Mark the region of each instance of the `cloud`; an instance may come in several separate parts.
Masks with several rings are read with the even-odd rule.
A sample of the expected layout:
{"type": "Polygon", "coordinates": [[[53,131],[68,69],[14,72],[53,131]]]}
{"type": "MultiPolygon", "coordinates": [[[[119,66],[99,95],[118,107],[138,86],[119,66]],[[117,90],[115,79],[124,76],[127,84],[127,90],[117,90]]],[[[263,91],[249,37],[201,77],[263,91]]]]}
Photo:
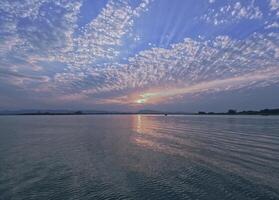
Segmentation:
{"type": "MultiPolygon", "coordinates": [[[[81,4],[80,2],[71,0],[64,4],[62,0],[55,1],[51,0],[38,0],[12,1],[1,1],[1,12],[4,16],[1,24],[4,26],[0,33],[3,31],[6,32],[7,38],[15,39],[19,42],[14,44],[14,50],[20,51],[23,55],[27,50],[30,55],[31,50],[35,51],[39,50],[46,55],[48,54],[50,49],[55,48],[63,48],[70,43],[71,43],[70,38],[74,31],[75,25],[81,4]]],[[[32,52],[35,54],[39,52],[32,52]]]]}
{"type": "Polygon", "coordinates": [[[126,0],[118,1],[114,1],[110,0],[106,6],[96,18],[84,27],[82,29],[82,34],[74,39],[73,48],[69,51],[56,57],[57,60],[65,62],[71,66],[76,66],[81,67],[89,65],[94,63],[98,61],[106,60],[106,62],[111,61],[120,55],[119,49],[123,44],[122,40],[125,35],[130,31],[133,25],[135,18],[139,17],[141,13],[145,11],[150,1],[146,0],[142,1],[136,8],[132,8],[126,0]]]}
{"type": "MultiPolygon", "coordinates": [[[[233,39],[227,36],[219,36],[212,40],[197,41],[189,38],[180,43],[174,44],[168,49],[160,48],[153,48],[139,52],[138,54],[128,59],[128,63],[118,63],[103,65],[101,67],[91,68],[79,73],[75,72],[62,74],[58,74],[56,78],[57,88],[65,88],[71,86],[71,90],[89,97],[103,96],[103,102],[115,102],[129,103],[133,102],[138,98],[140,94],[155,90],[165,88],[162,93],[167,93],[167,88],[195,88],[200,85],[205,85],[216,84],[224,87],[219,87],[211,91],[218,92],[228,90],[233,90],[240,87],[237,82],[241,83],[241,87],[245,87],[253,82],[254,87],[273,84],[279,81],[278,70],[279,49],[278,44],[278,34],[271,33],[266,35],[258,34],[254,34],[244,40],[239,40],[233,39]],[[129,96],[129,99],[121,98],[124,96],[129,96]],[[262,73],[265,76],[258,76],[262,73]],[[233,80],[236,84],[231,84],[233,80]]],[[[183,89],[174,91],[180,91],[177,96],[188,93],[183,89]]]]}
{"type": "Polygon", "coordinates": [[[40,87],[38,86],[46,84],[50,81],[50,78],[48,76],[42,75],[33,75],[20,73],[20,72],[3,69],[0,69],[0,82],[3,81],[4,81],[5,84],[9,84],[10,86],[14,86],[18,89],[19,88],[23,90],[24,91],[32,90],[34,83],[36,87],[40,87]]]}
{"type": "Polygon", "coordinates": [[[277,0],[270,0],[270,5],[272,10],[276,10],[279,9],[279,1],[277,0]]]}
{"type": "Polygon", "coordinates": [[[278,22],[274,22],[269,24],[265,27],[265,29],[278,28],[279,28],[279,23],[278,22]]]}
{"type": "MultiPolygon", "coordinates": [[[[47,96],[60,101],[84,101],[99,104],[132,104],[140,98],[147,99],[139,102],[149,103],[148,99],[157,97],[175,100],[183,95],[225,91],[248,87],[261,87],[279,82],[278,68],[279,58],[279,35],[274,30],[279,24],[271,20],[267,20],[262,29],[241,39],[236,39],[229,35],[217,34],[211,37],[203,37],[198,39],[187,37],[164,48],[156,46],[143,45],[136,53],[125,60],[121,59],[126,40],[134,34],[135,21],[148,11],[149,5],[154,1],[142,0],[136,5],[131,4],[128,0],[109,1],[101,10],[99,14],[83,27],[79,27],[77,23],[83,1],[44,0],[8,1],[4,0],[0,2],[1,13],[0,18],[0,56],[1,62],[0,77],[9,83],[21,87],[26,93],[33,92],[47,96]]],[[[201,19],[216,25],[236,23],[242,20],[256,20],[264,18],[260,8],[253,3],[244,3],[238,2],[211,9],[201,19]]],[[[270,9],[276,12],[276,1],[270,0],[270,9]]]]}
{"type": "Polygon", "coordinates": [[[44,68],[39,63],[43,61],[47,62],[52,61],[55,56],[60,54],[71,48],[73,39],[72,38],[75,31],[77,18],[81,4],[81,2],[79,1],[70,0],[65,4],[63,0],[35,0],[11,1],[3,0],[0,4],[0,59],[1,67],[5,68],[5,72],[1,71],[2,77],[8,76],[11,78],[4,78],[11,84],[25,88],[34,87],[34,82],[38,81],[37,87],[41,86],[42,82],[48,82],[49,76],[44,68]]]}
{"type": "MultiPolygon", "coordinates": [[[[11,2],[6,0],[2,0],[0,4],[1,15],[0,16],[0,34],[2,38],[2,42],[0,42],[0,53],[1,63],[4,67],[24,73],[29,73],[30,69],[36,66],[36,69],[42,68],[39,62],[57,62],[64,63],[65,69],[67,65],[69,70],[74,71],[76,67],[87,67],[98,60],[104,60],[109,61],[119,55],[118,47],[122,46],[122,37],[127,34],[132,27],[134,19],[140,16],[142,12],[146,11],[148,4],[152,1],[144,0],[137,6],[133,9],[126,0],[116,1],[110,0],[102,10],[99,15],[84,27],[77,27],[77,21],[82,1],[69,0],[66,3],[62,0],[33,0],[15,1],[11,2]],[[28,66],[28,71],[23,65],[28,66]],[[81,29],[79,34],[75,33],[81,29]]],[[[59,74],[54,77],[56,81],[58,78],[63,76],[59,74]]]]}
{"type": "Polygon", "coordinates": [[[169,97],[173,97],[181,95],[204,93],[210,93],[231,90],[239,89],[251,85],[253,85],[258,82],[265,81],[269,81],[273,82],[275,79],[278,83],[279,74],[279,70],[276,66],[276,68],[272,68],[267,70],[259,71],[238,76],[224,79],[216,80],[205,82],[200,83],[181,88],[163,89],[156,91],[140,94],[140,98],[136,100],[136,102],[141,101],[147,103],[150,101],[154,103],[154,101],[157,103],[161,101],[166,101],[169,97]]]}
{"type": "Polygon", "coordinates": [[[43,82],[50,80],[45,76],[36,76],[26,75],[11,71],[7,71],[7,70],[0,69],[0,77],[13,77],[25,79],[36,80],[41,81],[45,81],[43,82]]]}
{"type": "Polygon", "coordinates": [[[258,7],[254,5],[254,1],[251,1],[251,3],[247,5],[245,5],[241,2],[237,2],[233,4],[228,4],[219,8],[212,8],[208,10],[206,14],[203,15],[200,19],[208,23],[216,25],[216,26],[219,25],[231,23],[236,23],[244,19],[252,20],[261,19],[263,16],[263,14],[259,7],[258,7]]]}
{"type": "Polygon", "coordinates": [[[271,11],[275,11],[277,16],[279,16],[279,0],[270,0],[270,3],[271,11]]]}

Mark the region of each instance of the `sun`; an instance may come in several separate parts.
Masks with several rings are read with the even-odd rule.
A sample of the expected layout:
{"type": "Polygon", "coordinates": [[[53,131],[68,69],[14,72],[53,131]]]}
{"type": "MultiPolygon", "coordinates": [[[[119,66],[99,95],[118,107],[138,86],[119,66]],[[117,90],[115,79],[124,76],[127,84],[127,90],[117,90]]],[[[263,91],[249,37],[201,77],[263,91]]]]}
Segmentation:
{"type": "Polygon", "coordinates": [[[140,104],[144,104],[146,101],[146,99],[139,99],[135,101],[137,102],[136,103],[140,104]]]}

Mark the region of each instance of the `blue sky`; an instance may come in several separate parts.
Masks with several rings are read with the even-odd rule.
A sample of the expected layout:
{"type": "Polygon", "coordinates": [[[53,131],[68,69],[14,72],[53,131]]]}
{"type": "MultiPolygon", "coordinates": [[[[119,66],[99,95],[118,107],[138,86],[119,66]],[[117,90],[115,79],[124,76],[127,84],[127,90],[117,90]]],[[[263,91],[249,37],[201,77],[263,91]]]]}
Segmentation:
{"type": "Polygon", "coordinates": [[[279,107],[279,0],[235,0],[225,1],[219,0],[54,0],[1,0],[0,5],[0,109],[20,109],[24,108],[45,109],[99,109],[122,110],[155,109],[176,111],[225,110],[229,108],[246,109],[259,109],[267,107],[279,107]]]}

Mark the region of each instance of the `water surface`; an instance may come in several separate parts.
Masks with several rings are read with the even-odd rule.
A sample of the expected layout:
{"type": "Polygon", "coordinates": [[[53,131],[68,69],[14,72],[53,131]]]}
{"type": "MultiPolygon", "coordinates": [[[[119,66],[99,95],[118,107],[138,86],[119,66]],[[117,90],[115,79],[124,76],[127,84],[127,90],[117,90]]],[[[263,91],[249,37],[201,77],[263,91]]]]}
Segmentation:
{"type": "Polygon", "coordinates": [[[223,199],[265,199],[279,199],[279,117],[247,116],[147,116],[142,115],[126,116],[106,116],[0,116],[0,199],[6,200],[39,199],[163,199],[223,199]]]}

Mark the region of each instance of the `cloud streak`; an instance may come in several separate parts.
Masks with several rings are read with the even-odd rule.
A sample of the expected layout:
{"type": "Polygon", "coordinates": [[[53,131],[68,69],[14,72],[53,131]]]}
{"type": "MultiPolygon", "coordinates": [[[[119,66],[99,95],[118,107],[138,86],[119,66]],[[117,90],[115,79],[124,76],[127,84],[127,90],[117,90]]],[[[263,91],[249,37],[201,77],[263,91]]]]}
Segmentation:
{"type": "Polygon", "coordinates": [[[218,91],[218,92],[222,91],[239,89],[245,87],[256,84],[256,83],[267,80],[271,82],[278,81],[279,75],[279,71],[276,67],[275,69],[269,69],[269,71],[260,71],[255,73],[251,73],[235,77],[205,82],[203,82],[186,87],[182,88],[165,89],[161,89],[161,91],[157,91],[146,93],[140,94],[141,98],[136,100],[135,102],[140,103],[148,103],[149,101],[152,103],[157,103],[161,101],[166,101],[169,97],[173,97],[181,95],[204,93],[210,93],[218,91]]]}

